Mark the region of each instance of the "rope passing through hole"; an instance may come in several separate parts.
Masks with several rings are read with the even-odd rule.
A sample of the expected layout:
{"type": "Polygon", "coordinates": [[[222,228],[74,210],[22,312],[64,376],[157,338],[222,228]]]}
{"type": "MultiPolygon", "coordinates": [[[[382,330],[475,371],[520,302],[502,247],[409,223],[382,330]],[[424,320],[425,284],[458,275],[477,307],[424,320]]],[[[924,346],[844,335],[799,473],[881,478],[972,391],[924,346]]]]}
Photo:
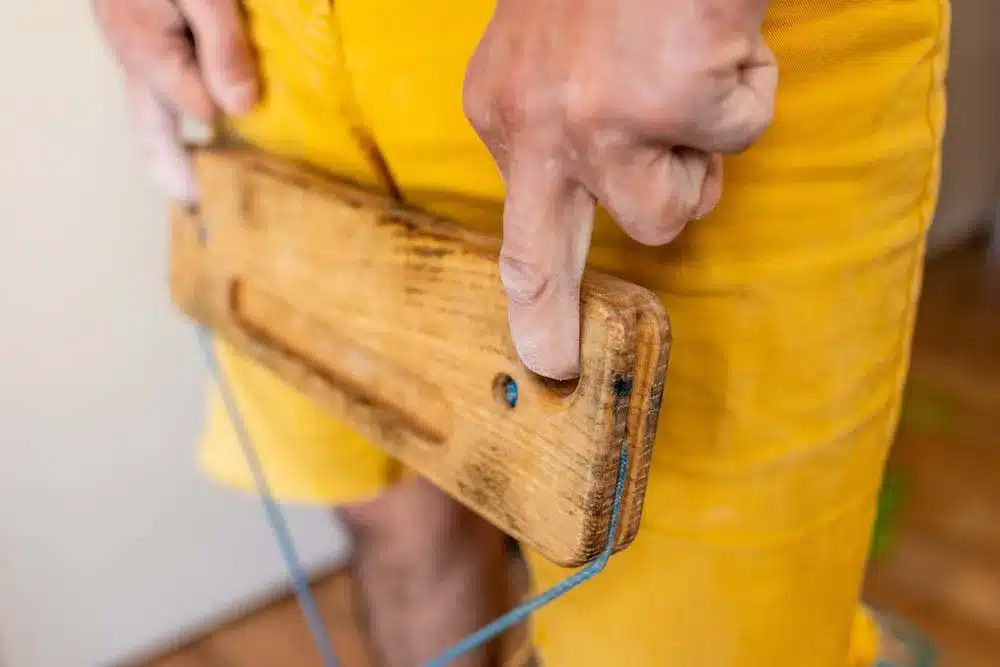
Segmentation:
{"type": "MultiPolygon", "coordinates": [[[[309,579],[300,561],[285,518],[270,488],[245,421],[221,369],[210,330],[203,325],[197,324],[198,336],[208,369],[218,389],[230,422],[251,472],[267,518],[292,581],[297,598],[321,658],[324,667],[339,667],[339,662],[334,651],[314,597],[311,592],[309,579]]],[[[598,557],[582,569],[533,598],[526,601],[463,639],[437,657],[426,663],[424,667],[446,667],[459,657],[478,648],[526,619],[532,614],[595,576],[604,569],[614,551],[629,462],[627,442],[622,442],[606,545],[598,557]]],[[[512,398],[516,405],[516,392],[512,398]]]]}

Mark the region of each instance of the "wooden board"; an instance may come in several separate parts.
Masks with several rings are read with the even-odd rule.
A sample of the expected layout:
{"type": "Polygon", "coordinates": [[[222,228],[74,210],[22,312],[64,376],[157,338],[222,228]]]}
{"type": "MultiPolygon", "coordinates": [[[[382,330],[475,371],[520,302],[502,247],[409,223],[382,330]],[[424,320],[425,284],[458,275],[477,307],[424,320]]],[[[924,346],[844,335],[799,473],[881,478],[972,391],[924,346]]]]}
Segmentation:
{"type": "Polygon", "coordinates": [[[248,149],[201,149],[195,157],[202,196],[200,211],[174,210],[171,261],[171,296],[182,310],[295,387],[488,520],[560,565],[577,566],[595,558],[606,545],[611,505],[622,444],[628,442],[630,465],[616,547],[628,546],[638,529],[669,349],[669,323],[660,301],[649,291],[609,276],[588,272],[582,290],[581,376],[575,386],[558,385],[533,374],[519,362],[508,330],[506,304],[497,264],[499,241],[416,211],[406,210],[386,198],[248,149]],[[517,404],[512,408],[505,399],[508,381],[517,383],[517,404]]]}

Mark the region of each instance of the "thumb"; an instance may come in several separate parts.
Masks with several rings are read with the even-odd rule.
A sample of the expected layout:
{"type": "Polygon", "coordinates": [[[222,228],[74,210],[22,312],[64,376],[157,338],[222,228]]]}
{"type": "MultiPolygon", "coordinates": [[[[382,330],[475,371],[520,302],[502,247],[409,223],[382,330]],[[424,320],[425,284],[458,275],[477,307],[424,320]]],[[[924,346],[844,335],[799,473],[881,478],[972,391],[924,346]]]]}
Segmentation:
{"type": "Polygon", "coordinates": [[[246,113],[258,101],[259,91],[256,64],[246,33],[241,14],[235,0],[179,0],[179,5],[187,20],[195,39],[197,55],[205,81],[218,105],[231,114],[246,113]]]}
{"type": "Polygon", "coordinates": [[[556,380],[572,379],[579,374],[580,322],[580,286],[590,242],[595,206],[593,197],[579,185],[566,177],[562,170],[550,168],[558,162],[548,154],[519,154],[512,150],[505,176],[507,188],[503,227],[503,242],[500,258],[500,276],[508,297],[509,323],[517,351],[523,363],[535,373],[556,380]]]}

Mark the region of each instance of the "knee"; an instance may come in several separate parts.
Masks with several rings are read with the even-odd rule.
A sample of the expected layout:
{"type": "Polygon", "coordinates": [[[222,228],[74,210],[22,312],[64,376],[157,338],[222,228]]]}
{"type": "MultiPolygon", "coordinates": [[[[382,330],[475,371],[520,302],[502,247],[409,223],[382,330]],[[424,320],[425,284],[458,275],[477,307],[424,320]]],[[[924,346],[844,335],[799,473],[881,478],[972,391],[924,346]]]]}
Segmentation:
{"type": "Polygon", "coordinates": [[[436,551],[470,540],[490,542],[490,534],[496,533],[496,540],[503,540],[499,532],[472,512],[424,479],[410,479],[391,488],[372,500],[338,508],[335,513],[347,527],[359,548],[378,545],[380,551],[393,550],[416,552],[436,551]]]}

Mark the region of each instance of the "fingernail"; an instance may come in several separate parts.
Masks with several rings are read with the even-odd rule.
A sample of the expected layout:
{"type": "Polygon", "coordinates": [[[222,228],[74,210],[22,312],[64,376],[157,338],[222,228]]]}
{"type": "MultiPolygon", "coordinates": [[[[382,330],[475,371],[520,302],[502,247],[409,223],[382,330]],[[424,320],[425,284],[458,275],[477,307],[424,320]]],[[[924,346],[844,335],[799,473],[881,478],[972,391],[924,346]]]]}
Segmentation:
{"type": "Polygon", "coordinates": [[[191,172],[186,163],[181,163],[175,160],[161,160],[153,161],[153,173],[154,179],[166,196],[173,200],[188,206],[196,205],[198,201],[198,186],[191,172]]]}
{"type": "Polygon", "coordinates": [[[258,90],[257,82],[252,79],[227,83],[220,92],[221,102],[223,107],[227,112],[235,114],[248,112],[252,109],[257,100],[258,90]]]}
{"type": "Polygon", "coordinates": [[[181,121],[180,133],[184,143],[188,145],[203,146],[209,145],[213,140],[215,136],[215,128],[210,124],[206,123],[199,119],[191,117],[183,117],[181,121]]]}

